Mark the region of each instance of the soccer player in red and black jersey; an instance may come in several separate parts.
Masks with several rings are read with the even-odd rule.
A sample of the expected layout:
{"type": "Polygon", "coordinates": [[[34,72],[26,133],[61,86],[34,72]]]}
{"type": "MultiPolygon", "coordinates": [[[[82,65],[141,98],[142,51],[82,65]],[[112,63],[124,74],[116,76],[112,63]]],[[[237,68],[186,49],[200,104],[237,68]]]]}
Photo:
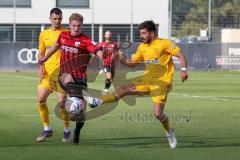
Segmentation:
{"type": "MultiPolygon", "coordinates": [[[[68,92],[73,101],[77,100],[82,101],[84,105],[82,108],[83,112],[83,116],[86,109],[86,105],[85,101],[83,101],[82,97],[82,93],[81,89],[86,89],[87,85],[87,76],[86,74],[87,66],[89,63],[90,57],[90,53],[94,53],[101,59],[103,54],[102,47],[98,45],[94,45],[92,41],[87,36],[82,33],[83,16],[77,13],[73,13],[69,18],[70,31],[62,32],[59,36],[56,42],[48,52],[45,57],[39,59],[39,64],[42,65],[47,59],[51,57],[58,48],[62,49],[61,50],[60,67],[59,82],[62,88],[68,92]]],[[[74,133],[74,137],[73,142],[78,145],[79,141],[80,129],[84,126],[84,121],[76,121],[76,127],[74,133]]]]}
{"type": "Polygon", "coordinates": [[[105,83],[105,87],[102,92],[102,96],[103,95],[107,94],[108,90],[110,87],[114,77],[115,73],[115,66],[116,54],[119,50],[118,43],[113,41],[112,38],[112,33],[110,31],[106,31],[104,37],[105,39],[106,40],[98,44],[103,48],[103,51],[105,54],[104,58],[102,59],[103,63],[103,71],[105,72],[106,78],[105,83]]]}

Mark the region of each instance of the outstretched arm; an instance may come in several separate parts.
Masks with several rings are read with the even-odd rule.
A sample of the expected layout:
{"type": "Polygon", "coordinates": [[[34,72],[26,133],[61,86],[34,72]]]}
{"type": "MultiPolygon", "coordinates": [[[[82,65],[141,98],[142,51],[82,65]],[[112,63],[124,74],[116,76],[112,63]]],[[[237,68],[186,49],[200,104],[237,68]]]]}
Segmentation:
{"type": "Polygon", "coordinates": [[[89,62],[89,64],[93,63],[93,62],[96,58],[97,57],[93,54],[89,62]]]}
{"type": "Polygon", "coordinates": [[[179,59],[181,67],[181,76],[182,82],[183,82],[188,79],[187,66],[187,61],[185,55],[181,52],[180,52],[175,55],[175,56],[179,59]]]}
{"type": "Polygon", "coordinates": [[[38,61],[39,64],[41,65],[49,59],[58,49],[60,45],[59,43],[55,43],[49,50],[44,57],[40,57],[40,59],[38,61]]]}
{"type": "Polygon", "coordinates": [[[139,64],[139,62],[133,62],[132,59],[128,59],[126,55],[121,51],[119,50],[117,54],[118,56],[118,58],[120,62],[121,63],[131,68],[132,68],[139,64]]]}

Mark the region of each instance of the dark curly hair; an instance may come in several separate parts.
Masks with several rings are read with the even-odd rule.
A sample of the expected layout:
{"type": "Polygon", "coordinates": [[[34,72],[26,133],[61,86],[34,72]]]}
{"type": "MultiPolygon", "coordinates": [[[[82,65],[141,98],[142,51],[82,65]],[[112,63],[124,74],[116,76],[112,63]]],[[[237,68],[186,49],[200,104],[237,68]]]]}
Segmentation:
{"type": "Polygon", "coordinates": [[[147,20],[149,21],[145,21],[140,24],[139,24],[138,28],[139,30],[144,29],[145,29],[149,32],[151,32],[151,31],[155,33],[156,31],[156,24],[151,20],[147,20]]]}

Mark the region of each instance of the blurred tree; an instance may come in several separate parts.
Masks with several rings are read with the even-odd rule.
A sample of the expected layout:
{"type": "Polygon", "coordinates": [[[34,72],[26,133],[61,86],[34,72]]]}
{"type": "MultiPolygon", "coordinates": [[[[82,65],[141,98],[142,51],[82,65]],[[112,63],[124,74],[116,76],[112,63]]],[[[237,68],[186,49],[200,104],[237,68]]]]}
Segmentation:
{"type": "MultiPolygon", "coordinates": [[[[173,36],[177,37],[181,37],[185,35],[199,35],[200,28],[201,29],[207,29],[208,25],[208,0],[173,0],[173,13],[172,17],[173,17],[172,27],[173,31],[172,32],[173,36]]],[[[239,8],[240,0],[212,0],[211,8],[212,20],[212,27],[213,29],[220,28],[226,28],[224,27],[233,28],[239,28],[240,26],[240,13],[239,8]]]]}

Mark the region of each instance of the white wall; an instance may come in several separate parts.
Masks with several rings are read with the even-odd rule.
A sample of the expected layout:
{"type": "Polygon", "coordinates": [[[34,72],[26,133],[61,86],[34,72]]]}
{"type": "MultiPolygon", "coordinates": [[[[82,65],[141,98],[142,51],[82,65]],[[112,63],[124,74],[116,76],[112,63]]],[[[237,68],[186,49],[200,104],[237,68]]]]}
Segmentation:
{"type": "MultiPolygon", "coordinates": [[[[74,12],[78,12],[84,16],[84,23],[89,24],[93,23],[98,24],[129,24],[131,23],[138,24],[145,20],[153,20],[160,26],[159,30],[162,38],[168,36],[168,0],[132,0],[132,6],[131,4],[131,0],[90,0],[90,8],[84,9],[66,9],[62,8],[64,18],[62,23],[68,23],[68,17],[74,12]]],[[[48,16],[49,18],[49,12],[51,8],[55,7],[55,0],[32,0],[32,8],[16,8],[16,23],[23,24],[44,24],[49,23],[48,16]]],[[[10,24],[14,22],[13,9],[11,8],[0,8],[0,24],[10,24]]]]}
{"type": "Polygon", "coordinates": [[[221,42],[224,43],[239,43],[240,41],[240,29],[222,29],[221,32],[221,42]]]}

